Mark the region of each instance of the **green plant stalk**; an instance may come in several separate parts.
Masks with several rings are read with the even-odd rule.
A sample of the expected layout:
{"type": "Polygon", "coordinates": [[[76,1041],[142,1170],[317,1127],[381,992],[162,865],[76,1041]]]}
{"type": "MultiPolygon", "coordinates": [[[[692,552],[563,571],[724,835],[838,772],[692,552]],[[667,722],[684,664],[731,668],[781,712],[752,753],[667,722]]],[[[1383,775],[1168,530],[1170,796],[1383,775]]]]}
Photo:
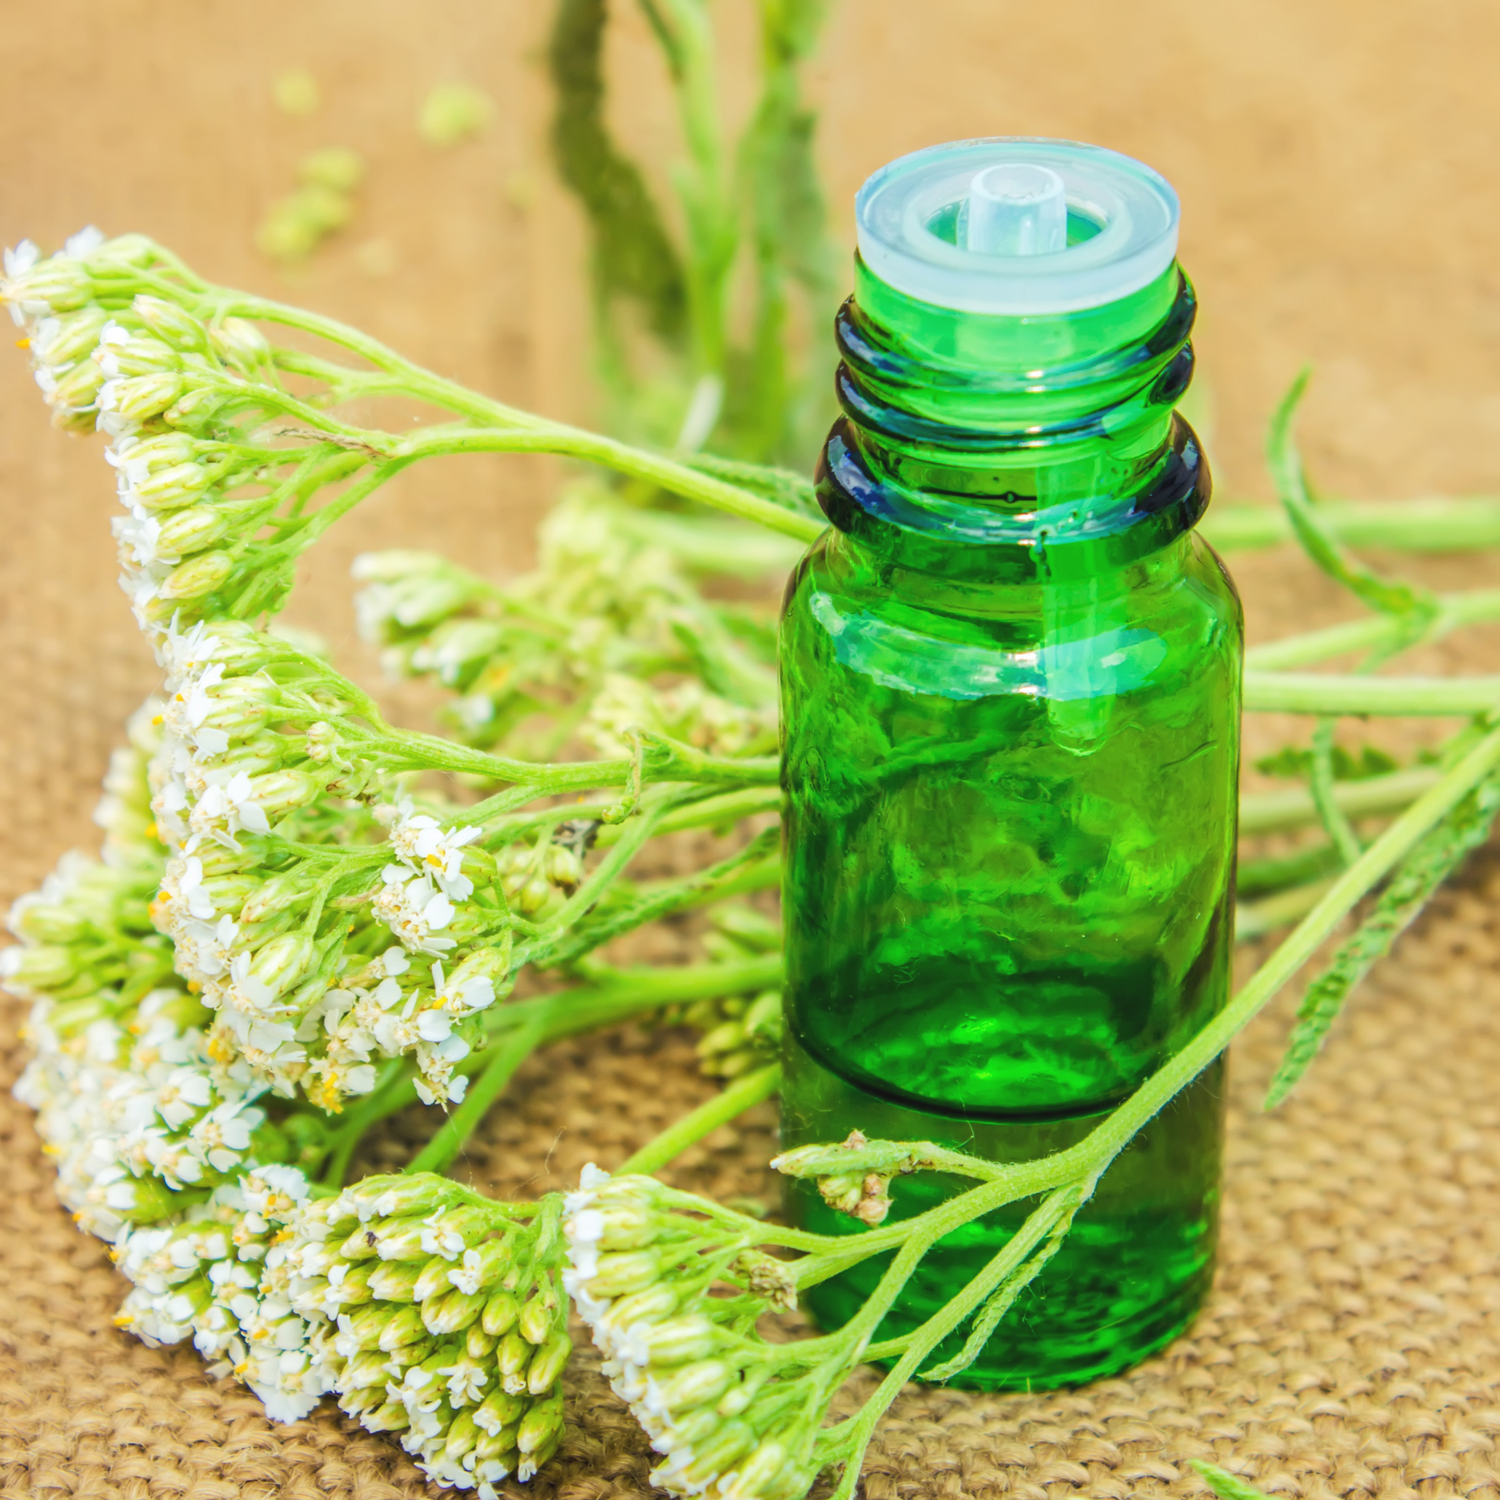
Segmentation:
{"type": "Polygon", "coordinates": [[[516,1071],[538,1045],[543,1028],[534,1022],[523,1026],[487,1052],[488,1060],[483,1071],[472,1083],[463,1100],[406,1170],[412,1173],[444,1171],[463,1149],[469,1136],[480,1123],[516,1071]]]}
{"type": "Polygon", "coordinates": [[[617,1175],[654,1173],[720,1125],[726,1123],[775,1093],[780,1083],[781,1069],[779,1064],[771,1064],[742,1076],[713,1097],[681,1118],[627,1159],[616,1171],[617,1175]]]}
{"type": "Polygon", "coordinates": [[[727,350],[726,309],[727,280],[737,246],[719,108],[720,87],[717,74],[713,31],[705,0],[641,0],[666,53],[689,161],[673,175],[687,229],[685,268],[689,322],[695,376],[723,382],[727,350]]]}
{"type": "Polygon", "coordinates": [[[594,462],[806,542],[815,538],[825,527],[746,490],[672,460],[603,436],[538,417],[481,396],[420,367],[346,324],[263,299],[225,292],[210,300],[213,312],[263,320],[303,330],[346,349],[376,366],[383,374],[374,380],[360,371],[327,365],[322,368],[341,377],[334,399],[347,399],[376,390],[385,394],[400,393],[462,415],[475,426],[440,428],[403,440],[385,432],[355,428],[287,398],[287,411],[309,424],[317,435],[391,459],[408,459],[460,452],[550,453],[594,462]]]}
{"type": "Polygon", "coordinates": [[[1336,718],[1327,717],[1319,719],[1314,731],[1312,745],[1312,772],[1309,783],[1309,789],[1321,822],[1344,865],[1352,864],[1357,859],[1362,847],[1347,815],[1337,800],[1332,755],[1338,723],[1336,718]]]}
{"type": "MultiPolygon", "coordinates": [[[[1417,767],[1384,775],[1334,784],[1333,799],[1347,817],[1375,816],[1399,811],[1441,781],[1442,771],[1435,767],[1417,767]]],[[[1317,808],[1307,787],[1300,786],[1242,795],[1240,802],[1239,829],[1242,837],[1278,832],[1314,825],[1318,820],[1317,808]]]]}
{"type": "MultiPolygon", "coordinates": [[[[1077,1191],[1069,1187],[1056,1188],[979,1274],[935,1315],[901,1341],[866,1349],[867,1358],[893,1353],[895,1343],[905,1342],[905,1349],[859,1413],[820,1436],[827,1462],[843,1462],[845,1468],[831,1500],[853,1500],[865,1453],[881,1417],[937,1345],[979,1309],[1025,1261],[1062,1218],[1076,1209],[1077,1191]]],[[[898,1267],[902,1273],[888,1299],[892,1301],[930,1245],[913,1240],[893,1262],[885,1280],[894,1280],[898,1267]]]]}
{"type": "Polygon", "coordinates": [[[1487,712],[1500,700],[1500,675],[1447,678],[1419,677],[1367,677],[1247,670],[1244,675],[1244,707],[1248,711],[1350,716],[1470,716],[1487,712]]]}
{"type": "MultiPolygon", "coordinates": [[[[1246,668],[1262,671],[1287,670],[1310,665],[1339,656],[1371,651],[1400,644],[1403,632],[1398,622],[1387,616],[1376,615],[1250,648],[1246,654],[1246,668]]],[[[1425,640],[1436,640],[1456,628],[1500,619],[1500,589],[1471,591],[1437,596],[1438,614],[1425,640]]]]}
{"type": "MultiPolygon", "coordinates": [[[[1462,499],[1440,498],[1379,502],[1321,501],[1318,513],[1326,529],[1347,545],[1414,551],[1467,551],[1500,545],[1500,498],[1479,497],[1462,499]]],[[[1268,505],[1214,503],[1200,525],[1208,540],[1220,551],[1263,549],[1295,539],[1291,522],[1281,509],[1268,505]]]]}
{"type": "Polygon", "coordinates": [[[1254,901],[1238,905],[1236,913],[1236,943],[1244,943],[1254,941],[1307,915],[1331,887],[1332,877],[1311,881],[1254,901]]]}

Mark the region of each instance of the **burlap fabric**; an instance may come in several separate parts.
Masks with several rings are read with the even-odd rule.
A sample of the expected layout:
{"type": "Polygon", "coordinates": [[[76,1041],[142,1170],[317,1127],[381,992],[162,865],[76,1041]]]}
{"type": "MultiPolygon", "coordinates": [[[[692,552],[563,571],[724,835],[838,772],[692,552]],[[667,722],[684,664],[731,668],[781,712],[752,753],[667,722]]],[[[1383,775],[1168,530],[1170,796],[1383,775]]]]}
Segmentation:
{"type": "MultiPolygon", "coordinates": [[[[993,1398],[911,1387],[886,1420],[866,1468],[865,1493],[874,1499],[1013,1495],[1023,1500],[1201,1493],[1187,1459],[1210,1458],[1275,1494],[1397,1497],[1500,1494],[1491,1454],[1499,1427],[1500,1104],[1496,1099],[1500,860],[1481,854],[1361,994],[1304,1089],[1274,1118],[1257,1112],[1286,1013],[1264,1017],[1235,1050],[1223,1264],[1210,1306],[1189,1336],[1131,1375],[1071,1393],[993,1398]]],[[[273,1426],[248,1391],[209,1379],[191,1349],[150,1350],[111,1326],[124,1289],[101,1244],[80,1234],[57,1204],[28,1112],[0,1094],[5,1187],[0,1203],[0,1493],[199,1500],[428,1493],[394,1441],[366,1435],[329,1406],[297,1426],[273,1426]]],[[[87,818],[118,724],[151,683],[150,667],[107,576],[104,478],[95,486],[61,485],[45,506],[15,502],[0,597],[0,654],[7,692],[0,731],[4,897],[34,885],[64,847],[93,843],[87,818]]],[[[611,1165],[707,1092],[682,1033],[629,1028],[552,1049],[525,1068],[459,1169],[495,1194],[531,1194],[573,1183],[585,1160],[611,1165]]],[[[538,1500],[598,1500],[647,1492],[648,1449],[583,1348],[568,1378],[570,1433],[560,1453],[528,1490],[538,1500]]],[[[673,1170],[678,1182],[719,1194],[775,1198],[764,1164],[772,1152],[772,1111],[766,1106],[692,1150],[673,1170]]],[[[1238,571],[1263,634],[1329,615],[1338,606],[1295,561],[1282,554],[1243,562],[1238,571]]],[[[366,1167],[399,1163],[429,1126],[421,1116],[400,1120],[368,1149],[366,1167]]],[[[5,1083],[20,1065],[19,1006],[3,1007],[5,1083]]],[[[1432,652],[1429,666],[1478,666],[1488,653],[1432,652]]],[[[1438,568],[1445,583],[1484,575],[1474,561],[1438,568]]],[[[1270,744],[1279,726],[1260,722],[1255,741],[1270,744]]]]}

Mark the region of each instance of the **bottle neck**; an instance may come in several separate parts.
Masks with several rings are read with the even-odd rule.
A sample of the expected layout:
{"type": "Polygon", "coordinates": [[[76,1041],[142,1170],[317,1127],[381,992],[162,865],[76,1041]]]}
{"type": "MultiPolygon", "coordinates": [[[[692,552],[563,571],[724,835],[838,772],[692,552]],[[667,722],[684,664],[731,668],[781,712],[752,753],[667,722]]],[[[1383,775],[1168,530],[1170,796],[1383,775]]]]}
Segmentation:
{"type": "Polygon", "coordinates": [[[830,434],[819,467],[818,496],[833,526],[897,566],[957,578],[1023,581],[1088,577],[1130,564],[1167,545],[1195,524],[1209,500],[1209,478],[1196,437],[1173,409],[1192,376],[1190,335],[1196,307],[1191,285],[1176,265],[1148,287],[1107,307],[1045,317],[1001,317],[957,312],[914,301],[881,282],[859,263],[855,294],[840,311],[838,391],[843,415],[830,434]]]}

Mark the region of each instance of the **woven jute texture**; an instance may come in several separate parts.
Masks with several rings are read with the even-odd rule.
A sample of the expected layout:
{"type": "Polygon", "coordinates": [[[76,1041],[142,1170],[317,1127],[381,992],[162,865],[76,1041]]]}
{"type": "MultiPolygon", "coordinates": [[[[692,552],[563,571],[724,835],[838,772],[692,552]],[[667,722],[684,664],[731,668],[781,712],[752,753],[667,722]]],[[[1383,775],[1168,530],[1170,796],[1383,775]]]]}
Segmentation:
{"type": "MultiPolygon", "coordinates": [[[[868,1461],[864,1491],[873,1500],[1012,1495],[1024,1500],[1202,1493],[1187,1459],[1208,1457],[1277,1495],[1500,1496],[1492,1452],[1500,1427],[1500,1189],[1500,1102],[1496,1092],[1500,860],[1482,852],[1361,991],[1305,1087],[1274,1117],[1257,1108],[1287,1021],[1284,1003],[1235,1047],[1222,1267],[1209,1307],[1189,1334],[1140,1370],[1073,1393],[988,1397],[910,1387],[887,1418],[868,1461]]],[[[200,1500],[429,1493],[394,1441],[366,1435],[327,1404],[308,1422],[276,1427],[244,1388],[210,1379],[191,1349],[150,1350],[111,1326],[125,1289],[101,1244],[80,1234],[60,1208],[27,1111],[0,1094],[4,1184],[0,1213],[0,1493],[200,1500]]],[[[88,815],[119,722],[150,686],[150,666],[107,579],[106,496],[65,485],[47,505],[12,505],[11,550],[0,563],[0,654],[7,692],[0,728],[0,835],[6,898],[34,884],[64,847],[91,845],[88,815]]],[[[458,1169],[496,1195],[529,1195],[574,1183],[586,1160],[610,1166],[711,1089],[695,1072],[689,1038],[672,1030],[625,1029],[552,1048],[525,1067],[458,1169]]],[[[647,1493],[648,1449],[583,1347],[568,1378],[570,1430],[561,1452],[528,1489],[539,1500],[592,1500],[647,1493]]],[[[672,1170],[678,1183],[719,1194],[776,1197],[764,1164],[773,1151],[774,1112],[767,1105],[693,1149],[672,1170]]],[[[1333,617],[1337,604],[1296,562],[1283,554],[1246,560],[1237,570],[1262,633],[1333,617]]],[[[415,1115],[369,1146],[365,1167],[397,1165],[431,1124],[415,1115]]],[[[3,1007],[5,1082],[21,1065],[17,1005],[3,1007]]],[[[1475,669],[1490,651],[1431,651],[1425,666],[1475,669]]],[[[1483,565],[1441,565],[1439,582],[1480,581],[1483,565]]],[[[1257,723],[1253,732],[1267,749],[1284,726],[1257,723]]],[[[686,946],[670,932],[658,940],[661,957],[686,946]]]]}

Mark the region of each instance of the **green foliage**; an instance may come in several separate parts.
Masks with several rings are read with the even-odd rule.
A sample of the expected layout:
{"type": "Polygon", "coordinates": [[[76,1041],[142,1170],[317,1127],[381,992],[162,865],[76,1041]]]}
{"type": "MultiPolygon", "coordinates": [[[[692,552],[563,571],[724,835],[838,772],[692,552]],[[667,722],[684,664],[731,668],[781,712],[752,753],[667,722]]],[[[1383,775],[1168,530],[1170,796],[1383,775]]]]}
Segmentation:
{"type": "Polygon", "coordinates": [[[1206,1462],[1193,1460],[1190,1465],[1209,1485],[1220,1500],[1270,1500],[1265,1494],[1224,1470],[1206,1462]]]}
{"type": "MultiPolygon", "coordinates": [[[[1343,781],[1362,780],[1399,770],[1399,761],[1374,745],[1365,745],[1356,753],[1336,744],[1330,753],[1334,779],[1343,781]]],[[[1288,779],[1304,780],[1312,770],[1313,754],[1312,750],[1285,745],[1273,755],[1262,757],[1255,762],[1255,769],[1263,774],[1288,779]]]]}
{"type": "Polygon", "coordinates": [[[1406,858],[1355,933],[1341,946],[1330,965],[1305,991],[1287,1048],[1268,1092],[1265,1108],[1272,1109],[1290,1093],[1321,1047],[1345,999],[1374,964],[1388,953],[1396,938],[1408,927],[1463,857],[1487,838],[1500,808],[1500,781],[1492,778],[1482,784],[1422,839],[1406,858]]]}
{"type": "Polygon", "coordinates": [[[801,99],[800,74],[827,12],[826,0],[761,0],[760,96],[735,148],[724,145],[713,23],[705,0],[639,0],[673,82],[686,158],[669,174],[683,230],[674,240],[638,166],[620,153],[606,126],[602,54],[607,16],[606,0],[559,0],[549,54],[557,101],[552,140],[562,178],[584,206],[592,236],[598,364],[611,398],[613,425],[624,433],[691,452],[705,445],[750,460],[805,461],[826,418],[826,399],[793,352],[808,324],[832,312],[835,289],[824,202],[814,156],[816,115],[801,99]],[[640,349],[617,314],[627,300],[636,303],[654,348],[640,349]]]}
{"type": "Polygon", "coordinates": [[[560,0],[547,55],[557,99],[552,128],[552,144],[559,171],[588,214],[593,240],[591,261],[601,337],[607,334],[614,305],[621,297],[634,301],[644,314],[648,327],[669,346],[679,346],[686,327],[686,299],[681,264],[639,170],[617,147],[606,124],[602,54],[607,0],[560,0]]]}

